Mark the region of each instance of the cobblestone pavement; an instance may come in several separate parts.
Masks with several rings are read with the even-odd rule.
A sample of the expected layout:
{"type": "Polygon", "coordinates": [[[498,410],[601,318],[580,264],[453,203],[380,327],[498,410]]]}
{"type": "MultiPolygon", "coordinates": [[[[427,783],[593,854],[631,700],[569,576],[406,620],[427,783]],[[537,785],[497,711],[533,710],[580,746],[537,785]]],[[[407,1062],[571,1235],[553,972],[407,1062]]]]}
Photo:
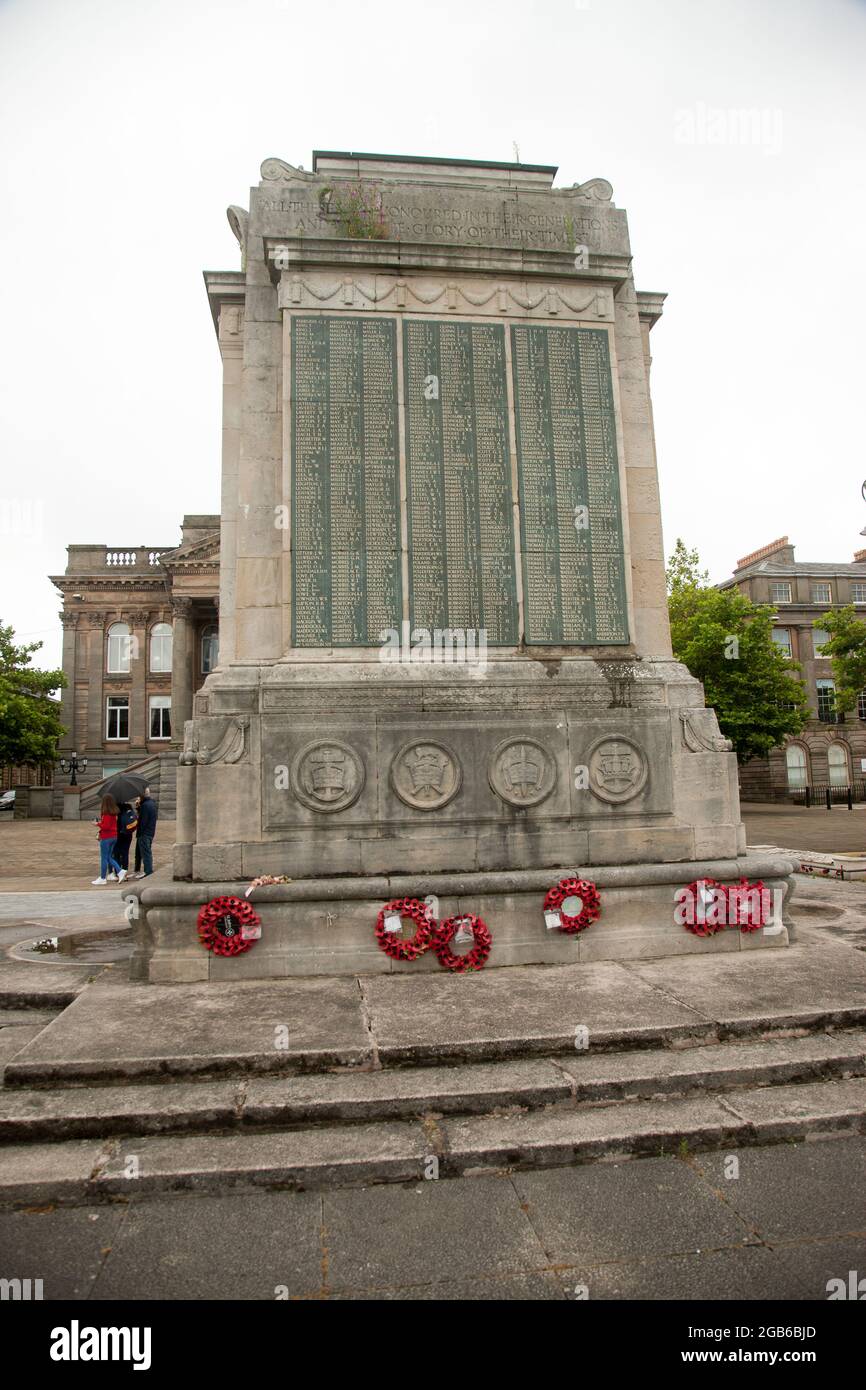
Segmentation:
{"type": "Polygon", "coordinates": [[[137,1197],[107,1205],[0,1212],[0,1247],[15,1277],[44,1280],[44,1299],[405,1300],[634,1300],[827,1300],[829,1279],[848,1280],[849,1270],[866,1271],[866,1138],[849,1136],[825,1140],[433,1181],[324,1191],[137,1197]]]}

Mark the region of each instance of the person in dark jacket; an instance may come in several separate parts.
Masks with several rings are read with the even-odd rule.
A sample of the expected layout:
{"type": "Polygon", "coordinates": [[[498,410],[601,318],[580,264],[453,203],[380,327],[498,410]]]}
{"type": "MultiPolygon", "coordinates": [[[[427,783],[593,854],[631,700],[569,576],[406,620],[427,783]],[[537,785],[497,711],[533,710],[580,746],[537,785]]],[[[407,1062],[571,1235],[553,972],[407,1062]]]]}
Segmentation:
{"type": "Polygon", "coordinates": [[[128,860],[132,837],[137,824],[137,819],[135,811],[129,803],[124,802],[120,804],[117,822],[117,840],[114,851],[114,857],[120,864],[122,869],[128,872],[128,860]]]}
{"type": "Polygon", "coordinates": [[[158,807],[151,795],[150,788],[146,787],[143,795],[138,801],[138,826],[136,834],[135,867],[137,876],[150,876],[153,872],[152,846],[155,835],[158,816],[158,807]]]}

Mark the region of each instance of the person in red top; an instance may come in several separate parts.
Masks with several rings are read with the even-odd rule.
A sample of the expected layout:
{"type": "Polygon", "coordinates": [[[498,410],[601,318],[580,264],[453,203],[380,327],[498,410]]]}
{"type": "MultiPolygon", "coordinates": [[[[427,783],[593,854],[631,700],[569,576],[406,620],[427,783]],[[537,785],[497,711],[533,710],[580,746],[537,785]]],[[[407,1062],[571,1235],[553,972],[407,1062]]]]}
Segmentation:
{"type": "Polygon", "coordinates": [[[118,882],[126,878],[126,872],[115,858],[114,853],[118,832],[117,827],[119,808],[113,797],[106,795],[102,799],[100,819],[93,822],[98,828],[98,836],[100,848],[100,876],[91,882],[95,885],[105,885],[109,880],[109,868],[113,879],[117,875],[118,882]]]}

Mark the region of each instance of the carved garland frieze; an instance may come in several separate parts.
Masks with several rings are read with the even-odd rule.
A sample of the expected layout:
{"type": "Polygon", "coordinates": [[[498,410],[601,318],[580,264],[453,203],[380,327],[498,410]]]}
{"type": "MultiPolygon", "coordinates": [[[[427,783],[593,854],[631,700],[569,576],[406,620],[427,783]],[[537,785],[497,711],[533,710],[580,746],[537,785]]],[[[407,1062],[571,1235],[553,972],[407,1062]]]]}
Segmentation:
{"type": "MultiPolygon", "coordinates": [[[[515,283],[486,284],[482,282],[450,279],[438,281],[430,278],[388,277],[362,278],[347,276],[337,279],[312,272],[305,274],[284,274],[279,292],[280,308],[318,307],[423,311],[477,312],[499,316],[511,314],[547,317],[563,314],[591,320],[613,321],[613,295],[607,286],[562,286],[546,285],[528,293],[515,283]]],[[[278,267],[282,248],[276,246],[270,254],[278,267]]]]}

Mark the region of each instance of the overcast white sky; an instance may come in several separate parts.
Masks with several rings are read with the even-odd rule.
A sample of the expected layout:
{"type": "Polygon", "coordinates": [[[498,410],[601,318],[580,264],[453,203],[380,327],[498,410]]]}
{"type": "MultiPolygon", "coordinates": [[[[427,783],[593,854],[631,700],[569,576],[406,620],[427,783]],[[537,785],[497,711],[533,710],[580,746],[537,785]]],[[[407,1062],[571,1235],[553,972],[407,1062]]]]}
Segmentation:
{"type": "Polygon", "coordinates": [[[44,640],[39,665],[60,664],[59,599],[46,575],[64,570],[67,543],[175,545],[182,513],[219,510],[220,365],[200,270],[239,267],[238,250],[224,216],[228,203],[246,205],[262,159],[273,154],[309,168],[314,147],[511,160],[560,164],[558,184],[605,176],[629,218],[638,288],[669,292],[664,318],[654,331],[653,387],[667,551],[679,534],[698,547],[714,579],[728,576],[737,557],[787,532],[801,559],[848,560],[863,541],[864,284],[866,6],[862,0],[648,0],[365,0],[0,0],[0,263],[4,277],[0,365],[2,618],[30,640],[44,640]]]}

